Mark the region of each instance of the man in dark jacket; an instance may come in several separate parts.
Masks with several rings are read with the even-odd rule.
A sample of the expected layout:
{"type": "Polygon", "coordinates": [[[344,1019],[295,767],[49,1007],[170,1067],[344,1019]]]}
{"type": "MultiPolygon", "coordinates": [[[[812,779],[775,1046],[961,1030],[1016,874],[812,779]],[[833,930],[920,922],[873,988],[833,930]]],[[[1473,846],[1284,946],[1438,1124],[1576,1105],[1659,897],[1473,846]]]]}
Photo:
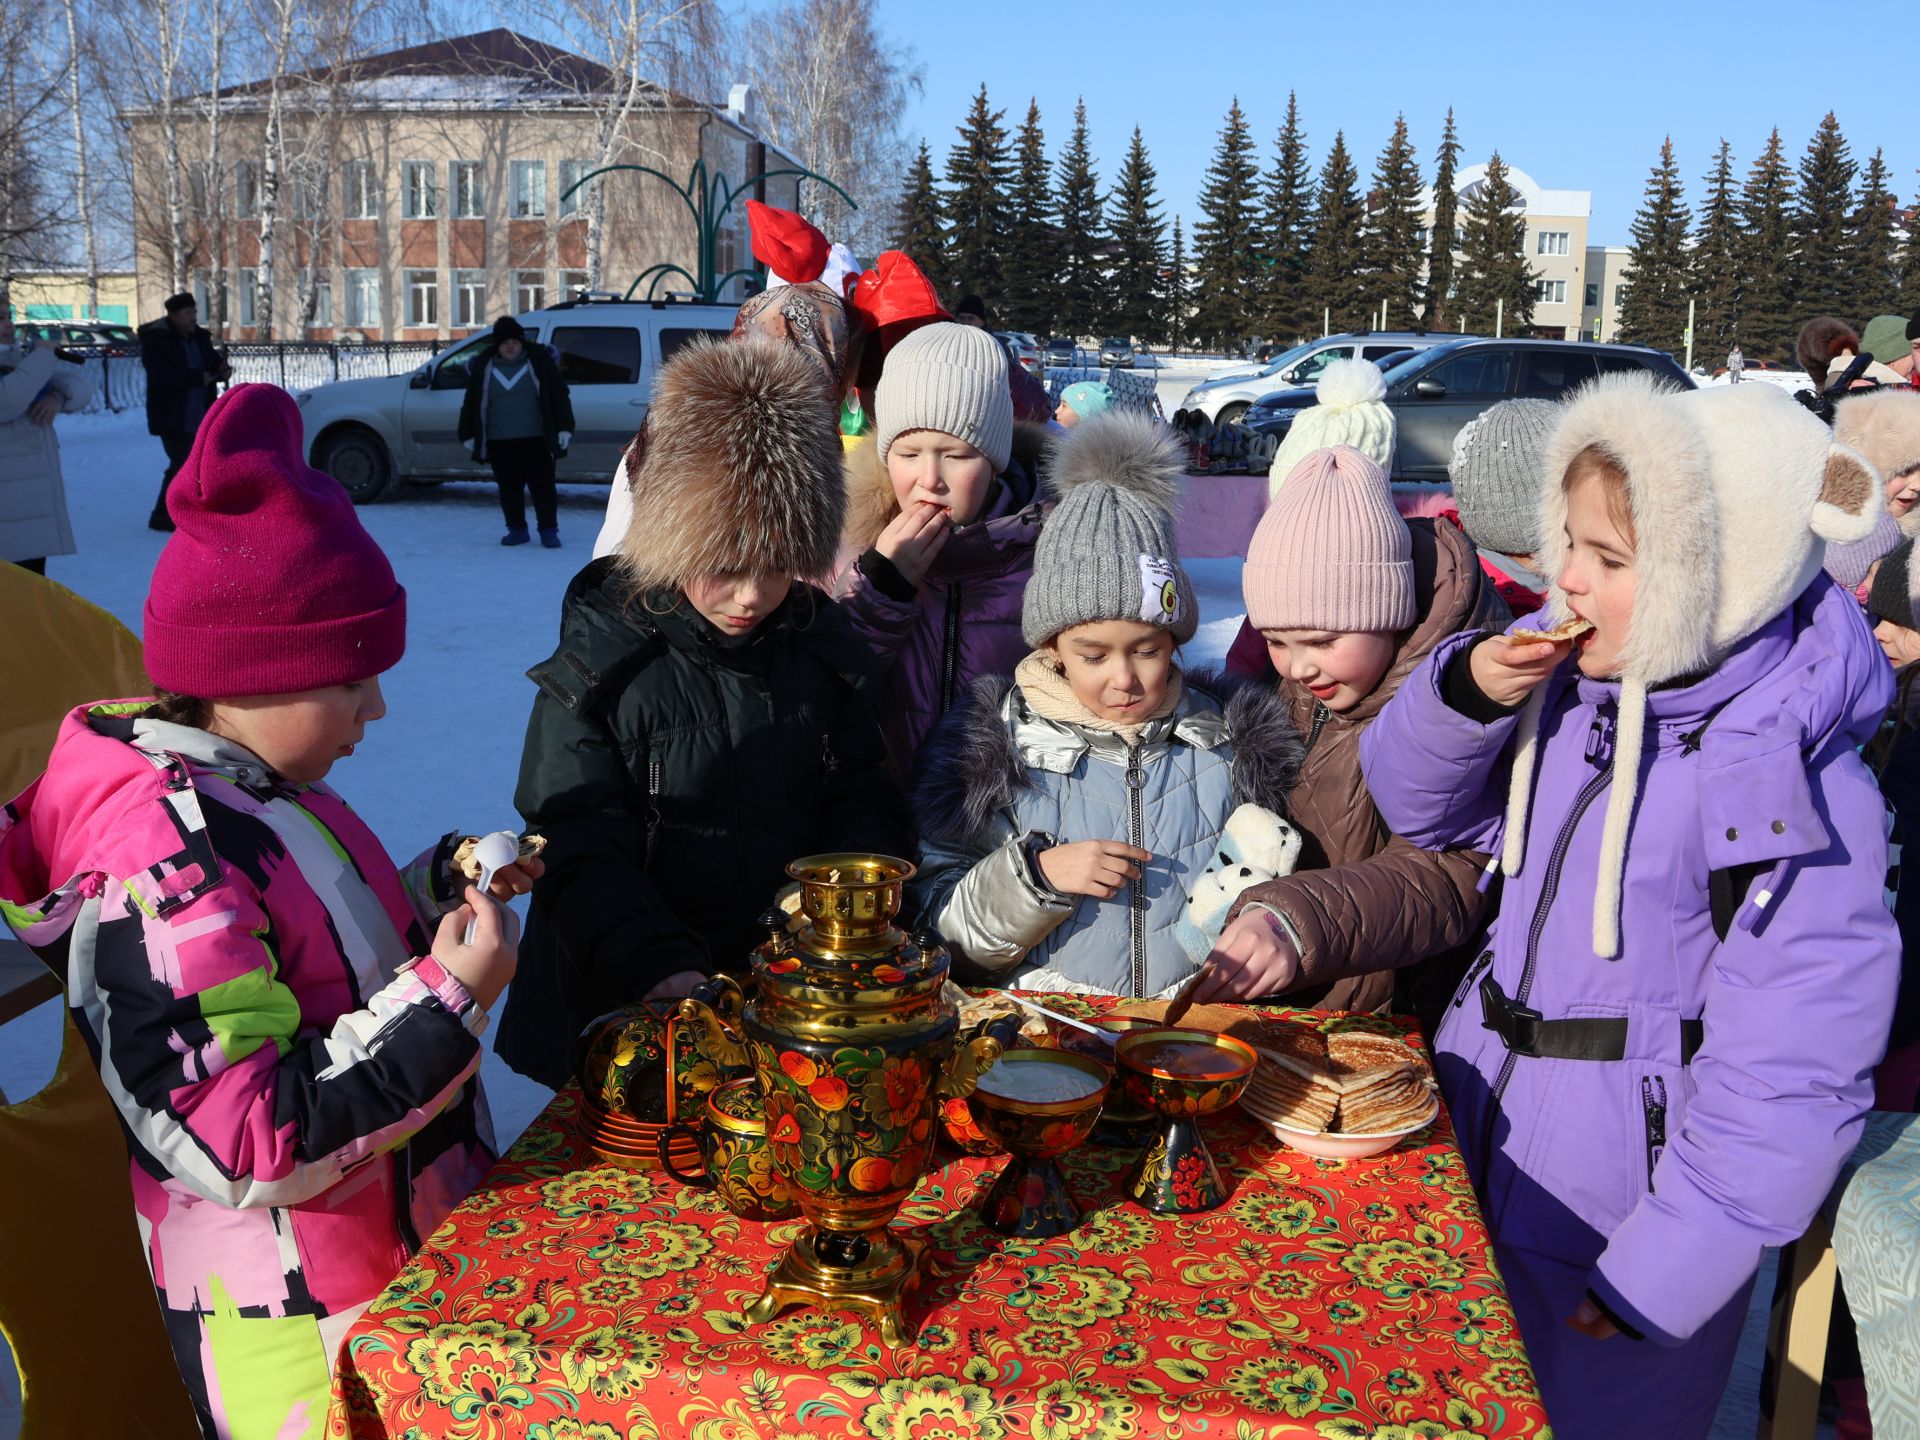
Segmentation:
{"type": "Polygon", "coordinates": [[[473,362],[458,425],[459,440],[472,443],[474,459],[491,463],[507,531],[500,544],[514,546],[528,543],[524,493],[531,491],[543,547],[559,548],[555,463],[567,453],[574,425],[568,385],[548,347],[528,343],[524,328],[512,316],[501,316],[493,327],[494,344],[473,362]]]}
{"type": "Polygon", "coordinates": [[[165,316],[141,326],[139,333],[146,376],[146,409],[149,433],[160,437],[169,462],[148,524],[151,529],[171,532],[175,527],[167,508],[167,489],[189,455],[201,419],[231,372],[226,355],[215,347],[208,331],[198,324],[196,300],[184,291],[165,300],[165,316]]]}

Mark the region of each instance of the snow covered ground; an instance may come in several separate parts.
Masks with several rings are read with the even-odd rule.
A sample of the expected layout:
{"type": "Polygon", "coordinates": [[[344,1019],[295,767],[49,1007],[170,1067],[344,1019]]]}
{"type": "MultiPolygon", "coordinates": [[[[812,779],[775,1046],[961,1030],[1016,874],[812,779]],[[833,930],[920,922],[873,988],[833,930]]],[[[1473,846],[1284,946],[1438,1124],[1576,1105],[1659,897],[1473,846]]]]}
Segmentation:
{"type": "MultiPolygon", "coordinates": [[[[523,672],[552,652],[560,598],[568,580],[585,561],[605,503],[603,487],[561,486],[561,551],[500,547],[501,520],[491,485],[459,483],[399,490],[396,501],[362,509],[360,518],[389,555],[409,598],[409,647],[403,663],[382,681],[390,712],[331,778],[397,857],[405,858],[456,826],[474,832],[518,826],[511,798],[533,688],[523,672]]],[[[165,538],[145,526],[165,457],[137,413],[63,418],[59,432],[79,554],[50,561],[49,576],[112,612],[138,633],[149,576],[165,538]]],[[[53,1073],[59,1029],[56,1001],[0,1030],[0,1091],[15,1102],[33,1093],[53,1073]]],[[[1185,655],[1189,664],[1218,664],[1238,627],[1242,612],[1237,559],[1190,562],[1204,623],[1185,655]]],[[[551,1093],[507,1069],[489,1050],[482,1070],[501,1144],[509,1143],[544,1106],[551,1093]]],[[[1751,1324],[1743,1364],[1715,1435],[1752,1435],[1757,1328],[1751,1324]]],[[[0,1353],[0,1440],[17,1434],[18,1399],[10,1357],[0,1353]]],[[[1170,360],[1157,374],[1164,403],[1177,400],[1206,368],[1170,360]]]]}

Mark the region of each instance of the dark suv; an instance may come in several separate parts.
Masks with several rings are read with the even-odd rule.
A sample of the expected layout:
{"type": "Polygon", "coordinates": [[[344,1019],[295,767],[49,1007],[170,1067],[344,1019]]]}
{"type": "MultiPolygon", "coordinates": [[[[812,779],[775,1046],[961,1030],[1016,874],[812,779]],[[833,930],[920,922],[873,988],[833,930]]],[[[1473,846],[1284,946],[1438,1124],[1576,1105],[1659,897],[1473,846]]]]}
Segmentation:
{"type": "MultiPolygon", "coordinates": [[[[1599,375],[1623,371],[1648,371],[1680,389],[1694,385],[1668,353],[1641,347],[1550,340],[1466,339],[1435,346],[1401,361],[1385,372],[1386,402],[1396,420],[1395,480],[1446,482],[1454,437],[1468,422],[1499,401],[1517,397],[1556,400],[1599,375]]],[[[1241,422],[1255,434],[1283,436],[1301,410],[1315,402],[1311,390],[1281,392],[1258,401],[1241,422]]]]}

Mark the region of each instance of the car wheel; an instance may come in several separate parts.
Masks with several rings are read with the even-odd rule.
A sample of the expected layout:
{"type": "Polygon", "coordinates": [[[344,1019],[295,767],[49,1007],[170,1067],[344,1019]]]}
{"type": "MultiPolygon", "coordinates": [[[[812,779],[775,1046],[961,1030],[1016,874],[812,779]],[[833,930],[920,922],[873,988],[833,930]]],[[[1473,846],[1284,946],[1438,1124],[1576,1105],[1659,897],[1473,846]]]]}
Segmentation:
{"type": "Polygon", "coordinates": [[[1216,426],[1240,423],[1250,408],[1250,402],[1235,402],[1222,406],[1215,419],[1216,426]]]}
{"type": "Polygon", "coordinates": [[[316,449],[315,466],[338,480],[356,505],[374,503],[388,488],[392,478],[392,467],[384,445],[372,432],[353,427],[327,436],[316,449]]]}

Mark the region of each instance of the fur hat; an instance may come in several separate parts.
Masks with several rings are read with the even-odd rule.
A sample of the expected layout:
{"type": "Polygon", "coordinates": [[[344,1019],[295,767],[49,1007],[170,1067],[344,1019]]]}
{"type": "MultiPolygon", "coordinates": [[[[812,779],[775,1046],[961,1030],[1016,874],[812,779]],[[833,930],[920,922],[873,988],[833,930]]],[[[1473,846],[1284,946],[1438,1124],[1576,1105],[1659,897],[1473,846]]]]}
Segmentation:
{"type": "MultiPolygon", "coordinates": [[[[1759,384],[1673,391],[1648,374],[1605,375],[1565,405],[1543,465],[1539,566],[1546,576],[1560,575],[1567,557],[1565,473],[1582,450],[1598,448],[1624,472],[1636,536],[1636,588],[1632,627],[1622,654],[1613,783],[1608,803],[1593,921],[1594,952],[1607,959],[1618,955],[1620,892],[1628,830],[1635,803],[1649,687],[1711,669],[1740,642],[1788,606],[1819,572],[1828,542],[1846,544],[1868,537],[1883,511],[1883,489],[1877,471],[1777,387],[1759,384]]],[[[1520,871],[1545,688],[1539,688],[1523,712],[1513,767],[1502,864],[1509,875],[1520,871]]],[[[1548,610],[1554,624],[1569,617],[1565,593],[1554,585],[1548,610]]]]}
{"type": "Polygon", "coordinates": [[[800,348],[761,337],[721,342],[700,338],[684,346],[657,374],[643,456],[631,477],[633,512],[618,552],[624,573],[639,587],[682,587],[698,577],[747,571],[809,578],[828,574],[835,557],[846,503],[834,400],[816,364],[800,348]]]}
{"type": "Polygon", "coordinates": [[[1143,412],[1111,410],[1094,415],[1073,428],[1055,449],[1049,478],[1061,498],[1040,533],[1023,599],[1023,634],[1036,648],[1074,625],[1114,619],[1139,620],[1166,628],[1178,644],[1191,639],[1198,624],[1198,605],[1191,581],[1179,564],[1173,512],[1185,455],[1167,427],[1143,412]]]}
{"type": "MultiPolygon", "coordinates": [[[[1903,387],[1877,390],[1847,396],[1837,403],[1834,413],[1834,440],[1863,455],[1888,482],[1920,467],[1920,392],[1903,387]]],[[[1920,510],[1903,520],[1902,529],[1909,534],[1920,522],[1920,510]]]]}
{"type": "Polygon", "coordinates": [[[1270,472],[1270,493],[1275,495],[1302,459],[1315,450],[1343,445],[1356,449],[1390,475],[1394,464],[1395,422],[1393,413],[1384,403],[1386,393],[1382,371],[1372,361],[1342,358],[1329,363],[1316,381],[1316,404],[1299,412],[1273,459],[1270,472]]]}

